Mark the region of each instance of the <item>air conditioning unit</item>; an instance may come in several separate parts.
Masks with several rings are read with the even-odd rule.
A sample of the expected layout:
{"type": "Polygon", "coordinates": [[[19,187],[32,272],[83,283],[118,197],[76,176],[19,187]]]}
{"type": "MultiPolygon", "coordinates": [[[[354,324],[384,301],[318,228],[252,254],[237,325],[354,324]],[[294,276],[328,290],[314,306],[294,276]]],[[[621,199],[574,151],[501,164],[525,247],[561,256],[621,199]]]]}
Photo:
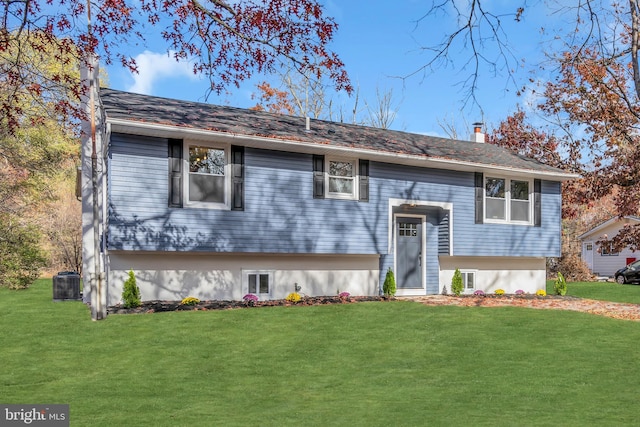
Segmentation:
{"type": "Polygon", "coordinates": [[[76,300],[81,299],[80,288],[80,274],[73,272],[58,272],[58,274],[53,277],[53,301],[76,300]]]}

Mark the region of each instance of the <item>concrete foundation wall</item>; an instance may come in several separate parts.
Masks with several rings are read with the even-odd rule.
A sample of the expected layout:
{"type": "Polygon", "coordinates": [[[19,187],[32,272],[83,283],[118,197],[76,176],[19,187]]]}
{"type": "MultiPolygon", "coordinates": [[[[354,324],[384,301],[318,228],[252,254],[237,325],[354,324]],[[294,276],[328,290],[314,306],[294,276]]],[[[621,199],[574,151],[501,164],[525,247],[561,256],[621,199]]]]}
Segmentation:
{"type": "Polygon", "coordinates": [[[108,305],[115,305],[121,301],[122,288],[130,270],[134,271],[142,300],[180,300],[188,296],[196,297],[202,300],[240,300],[248,291],[246,275],[249,271],[270,274],[272,279],[270,293],[262,299],[282,299],[295,290],[295,285],[300,286],[299,294],[308,296],[331,295],[344,291],[354,295],[379,295],[379,259],[377,255],[295,255],[221,254],[140,253],[113,251],[109,254],[108,295],[108,305]]]}
{"type": "Polygon", "coordinates": [[[528,293],[534,293],[538,290],[546,288],[546,258],[535,258],[507,257],[501,258],[479,257],[440,257],[440,292],[445,285],[449,293],[451,292],[451,282],[456,268],[462,271],[474,271],[476,277],[475,290],[479,289],[492,294],[498,289],[502,289],[507,293],[513,293],[517,290],[522,290],[528,293]]]}

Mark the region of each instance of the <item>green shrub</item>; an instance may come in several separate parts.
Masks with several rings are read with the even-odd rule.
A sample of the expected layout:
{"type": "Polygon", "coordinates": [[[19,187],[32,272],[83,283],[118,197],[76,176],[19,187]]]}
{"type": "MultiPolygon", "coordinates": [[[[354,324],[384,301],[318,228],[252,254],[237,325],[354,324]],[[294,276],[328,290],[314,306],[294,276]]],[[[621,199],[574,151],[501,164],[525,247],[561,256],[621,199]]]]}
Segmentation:
{"type": "Polygon", "coordinates": [[[463,280],[461,272],[457,269],[456,269],[453,276],[451,284],[451,291],[452,291],[454,295],[458,296],[462,293],[463,289],[463,280]]]}
{"type": "Polygon", "coordinates": [[[388,268],[383,286],[383,292],[386,297],[391,297],[395,296],[396,292],[396,283],[395,279],[394,274],[391,268],[388,268]]]}
{"type": "Polygon", "coordinates": [[[557,278],[554,283],[554,292],[556,295],[560,295],[562,296],[566,295],[567,289],[567,284],[565,279],[562,273],[558,271],[557,276],[557,278]]]}
{"type": "Polygon", "coordinates": [[[137,285],[135,276],[133,271],[130,270],[128,279],[125,281],[123,290],[122,294],[123,306],[126,308],[140,307],[141,303],[140,291],[137,285]]]}
{"type": "Polygon", "coordinates": [[[22,222],[18,217],[3,213],[0,217],[0,287],[5,287],[11,289],[26,289],[39,277],[41,268],[46,265],[46,258],[39,245],[40,236],[36,228],[22,222]]]}

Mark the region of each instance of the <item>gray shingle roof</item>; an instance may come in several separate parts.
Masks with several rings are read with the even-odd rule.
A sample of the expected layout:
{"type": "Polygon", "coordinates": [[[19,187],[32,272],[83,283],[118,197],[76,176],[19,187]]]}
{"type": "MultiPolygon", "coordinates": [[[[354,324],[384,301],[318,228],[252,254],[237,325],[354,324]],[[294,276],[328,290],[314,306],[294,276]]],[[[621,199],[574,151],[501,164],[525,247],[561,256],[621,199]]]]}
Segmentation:
{"type": "Polygon", "coordinates": [[[506,149],[492,144],[456,140],[364,126],[318,120],[311,120],[310,131],[305,131],[305,118],[244,109],[157,97],[101,88],[100,98],[108,119],[117,119],[140,123],[163,125],[252,136],[346,148],[355,148],[391,154],[405,155],[506,168],[562,176],[564,172],[529,158],[517,155],[506,149]]]}

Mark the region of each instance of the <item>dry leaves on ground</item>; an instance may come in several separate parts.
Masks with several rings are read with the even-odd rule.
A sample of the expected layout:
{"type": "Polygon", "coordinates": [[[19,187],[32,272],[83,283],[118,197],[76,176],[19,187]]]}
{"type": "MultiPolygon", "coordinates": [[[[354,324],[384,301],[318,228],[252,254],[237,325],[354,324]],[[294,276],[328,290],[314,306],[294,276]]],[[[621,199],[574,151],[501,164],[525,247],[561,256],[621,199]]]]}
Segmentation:
{"type": "Polygon", "coordinates": [[[640,304],[621,303],[584,299],[572,297],[555,297],[551,296],[543,297],[521,297],[517,296],[489,297],[470,297],[464,296],[460,297],[441,295],[432,295],[434,296],[414,297],[409,299],[428,305],[482,306],[483,307],[514,306],[538,309],[557,309],[584,312],[619,319],[640,321],[640,304]]]}

